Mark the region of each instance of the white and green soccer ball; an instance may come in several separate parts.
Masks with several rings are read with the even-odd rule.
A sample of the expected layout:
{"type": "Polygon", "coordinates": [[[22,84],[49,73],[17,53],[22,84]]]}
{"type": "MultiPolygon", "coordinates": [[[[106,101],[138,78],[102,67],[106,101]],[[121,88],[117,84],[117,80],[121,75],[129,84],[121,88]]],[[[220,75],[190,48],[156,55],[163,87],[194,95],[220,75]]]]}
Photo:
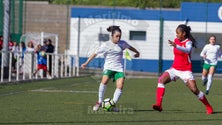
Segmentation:
{"type": "Polygon", "coordinates": [[[104,99],[104,101],[102,103],[102,108],[106,111],[112,111],[112,108],[115,107],[115,104],[113,100],[109,98],[108,98],[104,99]]]}
{"type": "Polygon", "coordinates": [[[40,55],[43,57],[47,56],[46,55],[46,52],[44,51],[40,51],[40,55]]]}

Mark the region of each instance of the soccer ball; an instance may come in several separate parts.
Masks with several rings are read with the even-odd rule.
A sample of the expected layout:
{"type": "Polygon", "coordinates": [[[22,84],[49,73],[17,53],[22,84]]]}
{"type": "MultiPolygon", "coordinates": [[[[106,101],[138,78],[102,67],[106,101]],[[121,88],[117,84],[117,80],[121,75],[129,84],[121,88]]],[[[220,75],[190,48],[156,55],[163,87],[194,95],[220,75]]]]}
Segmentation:
{"type": "Polygon", "coordinates": [[[41,51],[40,54],[42,57],[46,56],[46,55],[45,51],[41,51]]]}
{"type": "Polygon", "coordinates": [[[104,101],[102,103],[102,108],[106,111],[111,111],[112,109],[115,105],[114,101],[112,99],[108,98],[104,99],[104,101]]]}

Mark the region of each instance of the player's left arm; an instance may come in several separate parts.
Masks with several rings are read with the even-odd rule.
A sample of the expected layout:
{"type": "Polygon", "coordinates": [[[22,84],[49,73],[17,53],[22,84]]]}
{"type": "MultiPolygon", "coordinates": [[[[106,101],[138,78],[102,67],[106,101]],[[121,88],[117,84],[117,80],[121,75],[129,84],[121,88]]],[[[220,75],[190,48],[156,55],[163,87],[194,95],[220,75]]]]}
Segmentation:
{"type": "Polygon", "coordinates": [[[81,68],[85,69],[86,67],[97,55],[98,54],[94,53],[85,61],[87,62],[84,62],[81,66],[81,68]]]}
{"type": "Polygon", "coordinates": [[[222,58],[222,52],[220,44],[219,47],[217,57],[222,58]]]}
{"type": "Polygon", "coordinates": [[[191,41],[187,42],[186,43],[186,47],[180,46],[178,45],[174,42],[170,40],[168,40],[168,43],[172,46],[181,51],[188,54],[191,52],[192,46],[192,42],[191,41]]]}
{"type": "Polygon", "coordinates": [[[135,57],[139,57],[140,55],[139,51],[133,47],[131,45],[128,49],[134,52],[135,52],[134,58],[135,57]]]}

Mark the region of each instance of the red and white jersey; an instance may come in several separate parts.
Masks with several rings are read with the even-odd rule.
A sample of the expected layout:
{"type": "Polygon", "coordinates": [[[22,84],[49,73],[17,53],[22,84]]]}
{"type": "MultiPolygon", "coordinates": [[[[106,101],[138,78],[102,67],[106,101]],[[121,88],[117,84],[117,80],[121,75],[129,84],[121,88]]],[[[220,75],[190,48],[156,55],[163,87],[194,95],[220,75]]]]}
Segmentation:
{"type": "Polygon", "coordinates": [[[174,61],[172,67],[173,68],[177,70],[184,71],[190,71],[192,72],[191,54],[192,43],[193,42],[188,39],[183,40],[185,41],[180,41],[177,37],[174,41],[176,45],[176,48],[175,46],[173,51],[174,53],[174,61]]]}

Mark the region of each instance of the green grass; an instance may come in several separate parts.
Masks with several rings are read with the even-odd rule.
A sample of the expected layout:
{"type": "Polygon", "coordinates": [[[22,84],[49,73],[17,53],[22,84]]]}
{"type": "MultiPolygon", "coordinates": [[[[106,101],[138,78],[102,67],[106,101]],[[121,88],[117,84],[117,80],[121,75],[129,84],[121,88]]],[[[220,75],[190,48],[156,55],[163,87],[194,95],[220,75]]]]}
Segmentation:
{"type": "MultiPolygon", "coordinates": [[[[40,125],[71,125],[75,124],[79,125],[83,124],[92,125],[105,125],[103,124],[112,125],[133,125],[137,124],[152,125],[217,125],[222,124],[222,105],[221,101],[222,95],[222,85],[220,80],[215,80],[209,95],[207,97],[209,101],[213,106],[215,111],[214,115],[205,115],[205,108],[202,103],[198,100],[180,80],[167,85],[165,96],[163,102],[163,112],[152,111],[152,105],[155,101],[155,92],[157,84],[157,78],[151,79],[150,78],[144,79],[127,79],[125,82],[123,94],[118,104],[120,111],[119,113],[107,112],[101,110],[97,112],[92,112],[92,107],[97,99],[97,92],[100,80],[100,78],[88,77],[80,77],[78,78],[62,79],[56,80],[35,82],[13,85],[0,85],[0,125],[40,125]]],[[[108,85],[105,97],[110,97],[111,99],[115,88],[115,84],[111,82],[108,85]]],[[[197,80],[199,89],[204,90],[205,88],[201,85],[201,81],[197,80]]]]}

